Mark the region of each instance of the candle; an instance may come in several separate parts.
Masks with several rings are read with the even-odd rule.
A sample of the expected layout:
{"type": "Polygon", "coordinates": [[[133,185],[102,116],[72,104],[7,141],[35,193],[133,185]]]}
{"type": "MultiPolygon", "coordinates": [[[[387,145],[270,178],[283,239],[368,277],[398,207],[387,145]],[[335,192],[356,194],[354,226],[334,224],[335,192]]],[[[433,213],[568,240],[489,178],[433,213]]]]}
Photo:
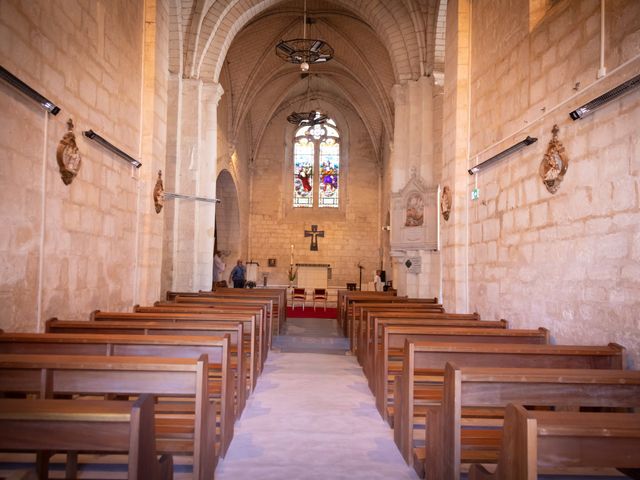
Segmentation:
{"type": "Polygon", "coordinates": [[[290,265],[293,265],[294,247],[294,246],[295,245],[291,244],[291,250],[290,261],[290,265]]]}

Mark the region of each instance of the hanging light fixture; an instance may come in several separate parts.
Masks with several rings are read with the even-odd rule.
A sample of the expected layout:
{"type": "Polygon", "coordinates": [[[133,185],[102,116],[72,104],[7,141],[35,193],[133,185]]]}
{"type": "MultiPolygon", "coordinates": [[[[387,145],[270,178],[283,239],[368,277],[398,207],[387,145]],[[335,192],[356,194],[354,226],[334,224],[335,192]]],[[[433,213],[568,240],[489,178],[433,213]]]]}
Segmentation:
{"type": "Polygon", "coordinates": [[[328,116],[316,110],[306,111],[305,107],[307,106],[310,94],[311,75],[307,75],[307,87],[300,111],[293,111],[287,118],[288,122],[300,127],[307,126],[311,126],[323,124],[327,120],[328,116]]]}
{"type": "Polygon", "coordinates": [[[303,38],[299,38],[280,41],[276,46],[276,55],[286,61],[300,66],[302,72],[307,72],[311,64],[324,63],[332,59],[334,51],[332,47],[322,40],[316,39],[306,39],[306,32],[307,19],[306,10],[306,0],[304,0],[303,33],[303,38]]]}

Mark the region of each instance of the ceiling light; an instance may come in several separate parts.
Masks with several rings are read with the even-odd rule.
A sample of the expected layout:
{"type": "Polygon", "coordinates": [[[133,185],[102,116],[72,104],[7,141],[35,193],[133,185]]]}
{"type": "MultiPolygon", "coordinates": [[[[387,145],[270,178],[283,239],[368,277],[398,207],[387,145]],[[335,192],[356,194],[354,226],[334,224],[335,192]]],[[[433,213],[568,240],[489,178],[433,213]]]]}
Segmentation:
{"type": "Polygon", "coordinates": [[[324,63],[332,59],[334,51],[332,47],[322,40],[316,39],[306,39],[306,32],[307,19],[306,10],[306,0],[304,4],[303,29],[303,38],[299,38],[280,41],[276,46],[276,55],[286,61],[300,66],[302,72],[307,72],[311,64],[324,63]]]}

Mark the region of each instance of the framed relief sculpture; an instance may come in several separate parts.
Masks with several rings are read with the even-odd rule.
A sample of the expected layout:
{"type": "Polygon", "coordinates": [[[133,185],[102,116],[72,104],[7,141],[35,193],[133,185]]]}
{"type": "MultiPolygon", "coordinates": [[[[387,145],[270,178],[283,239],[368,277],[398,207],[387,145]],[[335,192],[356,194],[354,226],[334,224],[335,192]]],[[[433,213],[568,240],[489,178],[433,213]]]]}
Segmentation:
{"type": "Polygon", "coordinates": [[[79,171],[81,164],[81,156],[77,146],[74,131],[74,125],[72,120],[68,118],[67,125],[68,130],[64,135],[60,141],[56,151],[56,157],[62,180],[65,185],[69,185],[73,180],[79,171]]]}
{"type": "Polygon", "coordinates": [[[545,186],[550,193],[555,194],[558,190],[568,168],[569,161],[564,147],[558,138],[559,127],[554,125],[552,131],[553,136],[550,142],[539,168],[539,174],[545,186]]]}

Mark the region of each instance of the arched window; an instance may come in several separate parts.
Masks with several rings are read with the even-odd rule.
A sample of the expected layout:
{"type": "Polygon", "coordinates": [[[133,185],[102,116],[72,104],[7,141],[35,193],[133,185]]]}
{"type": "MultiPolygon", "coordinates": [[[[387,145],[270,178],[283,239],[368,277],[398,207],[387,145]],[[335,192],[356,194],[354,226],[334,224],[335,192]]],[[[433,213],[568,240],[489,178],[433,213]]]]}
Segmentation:
{"type": "Polygon", "coordinates": [[[339,208],[339,184],[340,150],[339,134],[335,123],[332,119],[328,119],[322,124],[308,125],[300,127],[296,130],[294,142],[294,176],[293,207],[312,207],[316,204],[320,207],[339,208]]]}

